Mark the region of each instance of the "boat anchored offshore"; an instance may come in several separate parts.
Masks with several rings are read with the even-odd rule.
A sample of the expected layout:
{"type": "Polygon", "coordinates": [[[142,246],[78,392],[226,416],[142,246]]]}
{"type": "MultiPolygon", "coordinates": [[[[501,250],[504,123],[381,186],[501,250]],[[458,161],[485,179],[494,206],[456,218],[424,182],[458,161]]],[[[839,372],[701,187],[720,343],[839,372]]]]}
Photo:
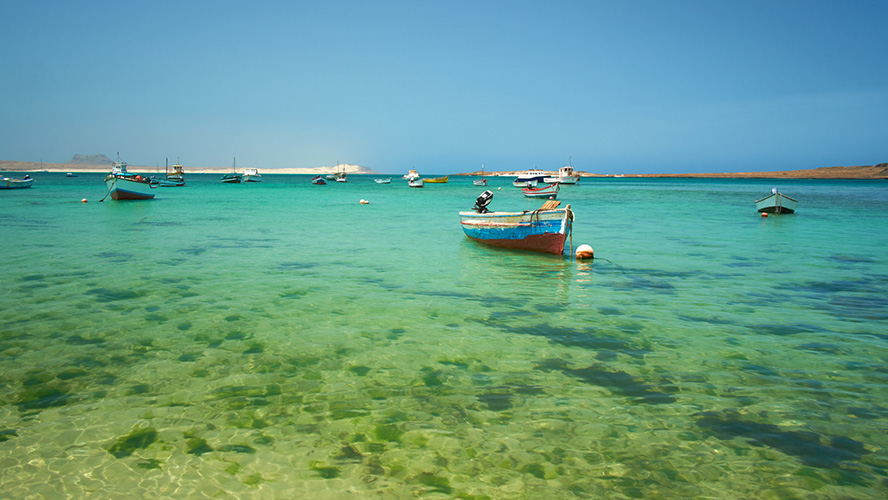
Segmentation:
{"type": "Polygon", "coordinates": [[[539,182],[543,182],[546,175],[542,170],[529,170],[522,174],[516,177],[513,181],[513,186],[522,188],[527,187],[527,184],[530,183],[534,186],[539,182]]]}
{"type": "Polygon", "coordinates": [[[127,163],[119,161],[119,154],[117,161],[113,163],[111,172],[107,174],[104,180],[108,190],[106,197],[110,195],[113,200],[134,200],[153,199],[155,196],[157,184],[151,182],[149,178],[141,175],[127,172],[127,163]]]}
{"type": "Polygon", "coordinates": [[[773,188],[771,194],[761,199],[755,201],[757,211],[761,213],[791,214],[795,211],[798,201],[781,193],[775,188],[773,188]]]}
{"type": "Polygon", "coordinates": [[[4,177],[0,178],[0,189],[13,189],[30,188],[33,182],[33,177],[32,179],[27,173],[23,178],[19,179],[15,178],[4,177]]]}
{"type": "Polygon", "coordinates": [[[535,187],[528,187],[521,189],[525,197],[536,198],[544,198],[555,199],[559,190],[559,184],[555,183],[546,186],[537,188],[535,187]]]}
{"type": "Polygon", "coordinates": [[[258,168],[245,168],[243,176],[243,182],[261,182],[261,176],[258,172],[258,168]]]}
{"type": "Polygon", "coordinates": [[[490,212],[487,208],[494,194],[487,189],[477,199],[473,211],[459,212],[461,225],[468,238],[488,245],[511,249],[517,249],[562,255],[565,242],[570,234],[574,217],[569,205],[564,208],[558,208],[560,201],[548,200],[539,210],[516,212],[490,212]]]}
{"type": "Polygon", "coordinates": [[[543,179],[543,182],[547,183],[570,184],[576,184],[579,180],[579,174],[575,173],[570,160],[569,164],[560,168],[557,176],[549,177],[548,176],[543,179]]]}
{"type": "Polygon", "coordinates": [[[473,185],[478,186],[482,186],[486,187],[488,183],[487,179],[484,176],[484,166],[482,162],[481,173],[481,178],[473,181],[473,185]]]}
{"type": "Polygon", "coordinates": [[[232,173],[224,174],[220,179],[222,183],[241,183],[243,180],[243,176],[236,172],[236,158],[234,158],[233,161],[232,173]]]}

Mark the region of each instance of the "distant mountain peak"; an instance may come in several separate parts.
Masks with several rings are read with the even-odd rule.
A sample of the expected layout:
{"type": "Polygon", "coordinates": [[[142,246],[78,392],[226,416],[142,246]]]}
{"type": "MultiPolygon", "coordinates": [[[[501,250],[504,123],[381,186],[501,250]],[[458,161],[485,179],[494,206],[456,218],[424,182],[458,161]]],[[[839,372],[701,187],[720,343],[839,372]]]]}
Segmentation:
{"type": "Polygon", "coordinates": [[[75,154],[72,159],[67,162],[69,164],[94,165],[109,165],[113,163],[107,156],[103,154],[85,155],[75,154]]]}

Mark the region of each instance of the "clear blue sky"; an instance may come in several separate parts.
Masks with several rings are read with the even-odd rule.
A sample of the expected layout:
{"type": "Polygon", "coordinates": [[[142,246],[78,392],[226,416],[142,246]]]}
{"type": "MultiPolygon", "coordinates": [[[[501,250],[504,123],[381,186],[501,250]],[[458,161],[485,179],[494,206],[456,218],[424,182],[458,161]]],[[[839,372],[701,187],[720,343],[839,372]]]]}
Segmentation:
{"type": "Polygon", "coordinates": [[[75,153],[116,155],[134,165],[154,165],[179,158],[186,167],[228,166],[236,155],[239,166],[306,168],[352,162],[382,172],[456,173],[477,170],[483,161],[487,170],[557,169],[571,158],[576,169],[599,173],[707,172],[800,169],[842,165],[868,165],[888,161],[888,2],[880,0],[596,1],[201,1],[31,1],[3,1],[0,11],[0,160],[67,162],[75,153]]]}

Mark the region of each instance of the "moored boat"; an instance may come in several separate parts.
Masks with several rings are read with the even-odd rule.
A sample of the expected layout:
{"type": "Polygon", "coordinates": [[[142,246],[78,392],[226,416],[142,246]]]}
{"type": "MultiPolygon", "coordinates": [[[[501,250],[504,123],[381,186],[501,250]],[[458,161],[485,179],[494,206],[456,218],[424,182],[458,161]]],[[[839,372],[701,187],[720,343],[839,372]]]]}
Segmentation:
{"type": "Polygon", "coordinates": [[[234,158],[233,161],[232,173],[224,174],[220,179],[222,183],[241,183],[243,179],[242,175],[236,172],[236,158],[234,158]]]}
{"type": "Polygon", "coordinates": [[[78,177],[78,175],[71,172],[70,172],[66,174],[66,177],[72,178],[74,177],[78,177]]]}
{"type": "Polygon", "coordinates": [[[473,181],[473,185],[478,186],[487,186],[488,183],[484,176],[484,166],[482,162],[481,173],[481,178],[473,181]]]}
{"type": "Polygon", "coordinates": [[[33,183],[33,179],[27,173],[22,179],[5,177],[0,178],[0,189],[15,189],[30,188],[33,183]]]}
{"type": "Polygon", "coordinates": [[[444,177],[430,178],[423,179],[425,183],[447,183],[449,179],[449,176],[442,176],[444,177]]]}
{"type": "Polygon", "coordinates": [[[149,177],[138,174],[128,172],[126,163],[119,160],[119,154],[118,159],[113,163],[111,172],[107,174],[104,180],[108,190],[106,197],[110,195],[113,200],[134,200],[153,199],[155,196],[157,184],[152,182],[149,177]]]}
{"type": "Polygon", "coordinates": [[[171,185],[173,186],[180,187],[185,185],[184,172],[182,165],[178,163],[172,166],[172,172],[170,172],[168,168],[166,172],[166,177],[167,185],[171,185]]]}
{"type": "Polygon", "coordinates": [[[467,237],[484,244],[504,248],[534,251],[559,255],[563,253],[565,242],[570,234],[574,217],[569,205],[565,208],[558,208],[560,201],[548,200],[539,210],[518,212],[489,212],[486,207],[493,195],[491,191],[485,191],[477,200],[473,211],[459,212],[461,225],[467,237]]]}
{"type": "Polygon", "coordinates": [[[385,179],[379,178],[375,179],[374,178],[375,183],[380,184],[390,184],[392,179],[390,178],[385,179]]]}
{"type": "Polygon", "coordinates": [[[535,170],[529,170],[522,174],[516,177],[513,181],[513,186],[522,188],[527,187],[527,184],[530,183],[535,186],[539,182],[543,182],[546,175],[543,171],[534,169],[535,170]]]}
{"type": "Polygon", "coordinates": [[[423,188],[424,186],[424,180],[421,178],[414,178],[416,179],[412,179],[408,180],[408,185],[409,187],[418,188],[423,188]]]}
{"type": "Polygon", "coordinates": [[[417,172],[415,169],[411,169],[402,178],[409,181],[411,180],[418,179],[421,177],[417,172]]]}
{"type": "Polygon", "coordinates": [[[576,184],[579,180],[579,174],[576,173],[573,168],[570,161],[569,164],[560,168],[557,176],[548,177],[544,177],[543,182],[547,183],[570,184],[576,184]]]}
{"type": "Polygon", "coordinates": [[[771,194],[761,199],[755,201],[756,208],[758,212],[763,213],[790,214],[794,213],[798,202],[794,199],[780,192],[775,188],[773,188],[771,194]]]}
{"type": "Polygon", "coordinates": [[[254,168],[245,168],[243,176],[243,182],[261,182],[261,176],[258,172],[258,169],[254,168]]]}
{"type": "Polygon", "coordinates": [[[314,177],[311,180],[312,184],[317,185],[326,185],[326,181],[324,177],[319,175],[314,177]]]}
{"type": "Polygon", "coordinates": [[[521,190],[525,197],[536,198],[548,198],[553,199],[556,197],[559,190],[559,184],[555,183],[546,186],[537,188],[535,187],[527,187],[521,190]]]}

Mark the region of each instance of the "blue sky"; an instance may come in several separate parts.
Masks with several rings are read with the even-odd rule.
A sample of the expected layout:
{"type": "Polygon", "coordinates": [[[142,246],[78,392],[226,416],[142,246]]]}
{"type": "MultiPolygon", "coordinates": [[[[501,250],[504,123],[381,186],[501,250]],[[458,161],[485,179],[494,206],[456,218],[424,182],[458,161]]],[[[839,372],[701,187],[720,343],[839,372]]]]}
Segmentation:
{"type": "Polygon", "coordinates": [[[134,165],[154,165],[178,158],[185,167],[228,166],[236,155],[239,166],[308,168],[352,162],[382,172],[460,173],[479,169],[482,162],[487,170],[556,169],[571,159],[576,169],[599,173],[661,173],[784,170],[843,165],[868,165],[888,161],[888,40],[884,30],[888,1],[693,1],[252,1],[35,1],[2,3],[0,41],[0,160],[66,162],[76,153],[116,155],[134,165]]]}

